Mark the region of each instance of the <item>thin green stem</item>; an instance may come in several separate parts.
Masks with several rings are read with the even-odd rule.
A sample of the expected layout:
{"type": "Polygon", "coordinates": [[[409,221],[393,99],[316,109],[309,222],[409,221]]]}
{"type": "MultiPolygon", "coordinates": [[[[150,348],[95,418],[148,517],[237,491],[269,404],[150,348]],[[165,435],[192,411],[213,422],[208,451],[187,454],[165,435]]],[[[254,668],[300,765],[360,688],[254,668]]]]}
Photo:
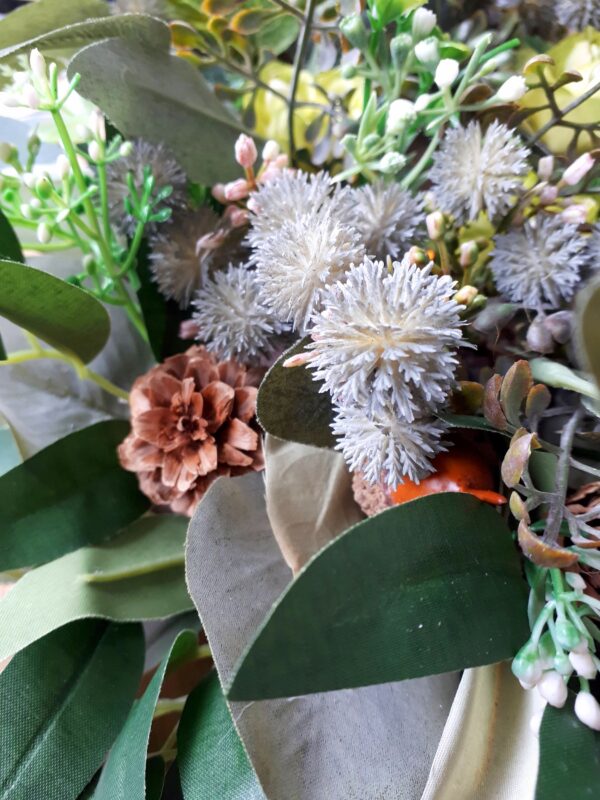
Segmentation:
{"type": "Polygon", "coordinates": [[[288,132],[290,163],[295,166],[295,156],[296,150],[294,128],[294,117],[296,106],[296,97],[301,71],[309,44],[311,28],[316,5],[316,0],[308,0],[303,27],[296,51],[294,62],[293,72],[289,95],[288,106],[288,132]]]}

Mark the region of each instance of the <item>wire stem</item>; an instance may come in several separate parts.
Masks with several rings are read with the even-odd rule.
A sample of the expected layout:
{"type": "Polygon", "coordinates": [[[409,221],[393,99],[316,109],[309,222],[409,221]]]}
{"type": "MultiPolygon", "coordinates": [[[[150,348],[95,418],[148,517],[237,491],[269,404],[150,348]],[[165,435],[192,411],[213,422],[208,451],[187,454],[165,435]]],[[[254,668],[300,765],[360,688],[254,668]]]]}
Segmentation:
{"type": "Polygon", "coordinates": [[[288,133],[290,162],[294,166],[296,149],[294,130],[294,117],[296,106],[296,96],[302,67],[306,54],[309,42],[313,18],[316,6],[316,0],[308,0],[302,33],[297,47],[294,62],[293,73],[289,96],[288,107],[288,133]]]}

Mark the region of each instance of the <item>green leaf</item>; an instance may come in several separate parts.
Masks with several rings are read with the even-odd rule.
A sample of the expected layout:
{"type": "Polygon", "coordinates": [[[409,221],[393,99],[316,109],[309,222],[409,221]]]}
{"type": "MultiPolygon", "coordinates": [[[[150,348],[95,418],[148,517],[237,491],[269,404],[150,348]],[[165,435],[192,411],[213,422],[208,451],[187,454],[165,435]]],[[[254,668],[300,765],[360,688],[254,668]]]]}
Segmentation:
{"type": "Polygon", "coordinates": [[[0,477],[23,461],[22,457],[10,425],[6,421],[4,417],[0,413],[0,477]]]}
{"type": "Polygon", "coordinates": [[[186,703],[178,730],[178,758],[184,799],[189,800],[266,800],[258,779],[249,762],[248,757],[235,728],[216,674],[214,673],[191,693],[186,703]]]}
{"type": "Polygon", "coordinates": [[[598,323],[600,316],[600,280],[596,279],[585,287],[579,294],[577,298],[575,327],[576,337],[582,365],[586,369],[594,376],[597,387],[600,387],[600,333],[598,323]]]}
{"type": "Polygon", "coordinates": [[[109,5],[101,0],[77,0],[77,2],[65,2],[65,0],[40,0],[34,3],[29,3],[5,16],[0,23],[0,51],[17,46],[24,42],[24,35],[29,40],[38,38],[58,28],[81,22],[89,18],[107,16],[110,12],[109,5]]]}
{"type": "Polygon", "coordinates": [[[562,388],[570,390],[591,398],[597,401],[600,400],[600,391],[592,382],[581,377],[575,372],[565,365],[545,358],[540,358],[531,359],[530,364],[534,379],[554,388],[562,388]]]}
{"type": "MultiPolygon", "coordinates": [[[[191,631],[184,631],[178,635],[156,671],[141,698],[136,702],[112,748],[103,770],[93,800],[146,800],[146,760],[153,716],[167,669],[172,668],[192,657],[197,648],[197,635],[191,631]]],[[[153,772],[160,768],[164,778],[164,768],[159,764],[150,768],[153,772]]],[[[151,779],[156,782],[157,777],[152,774],[151,779]]]]}
{"type": "MultiPolygon", "coordinates": [[[[167,43],[164,49],[118,39],[111,39],[84,48],[71,60],[68,75],[81,74],[78,92],[98,105],[120,132],[127,137],[140,137],[155,143],[163,143],[173,154],[192,180],[208,185],[238,177],[238,167],[232,157],[234,145],[242,126],[215,97],[207,83],[195,67],[182,59],[169,54],[167,43]]],[[[166,43],[170,29],[164,25],[166,43]]]]}
{"type": "Polygon", "coordinates": [[[525,583],[521,575],[519,559],[506,524],[494,509],[470,496],[457,493],[441,493],[397,506],[354,526],[313,558],[279,599],[255,636],[229,686],[228,697],[233,700],[265,699],[364,686],[446,672],[500,661],[512,657],[528,636],[525,583]]]}
{"type": "Polygon", "coordinates": [[[73,433],[44,449],[0,478],[0,571],[43,563],[85,545],[98,543],[114,536],[119,530],[139,517],[149,507],[149,501],[139,492],[135,475],[124,471],[119,464],[116,448],[130,431],[126,421],[107,420],[73,433]]]}
{"type": "Polygon", "coordinates": [[[333,420],[333,410],[330,396],[328,392],[319,393],[322,383],[313,380],[311,370],[305,366],[283,367],[283,363],[287,358],[303,352],[311,337],[305,337],[284,353],[275,363],[268,372],[260,386],[257,403],[257,416],[260,424],[265,431],[281,439],[322,447],[333,447],[336,443],[330,427],[333,420]]]}
{"type": "Polygon", "coordinates": [[[483,417],[467,415],[449,414],[440,414],[439,418],[447,423],[450,427],[462,429],[468,429],[479,430],[492,433],[498,433],[507,436],[511,436],[508,432],[495,428],[483,417]]]}
{"type": "Polygon", "coordinates": [[[563,798],[570,800],[586,800],[597,796],[600,779],[600,734],[581,723],[574,713],[574,694],[570,693],[567,704],[561,709],[546,706],[540,731],[540,757],[535,800],[557,800],[563,798]]]}
{"type": "Polygon", "coordinates": [[[2,211],[0,209],[0,259],[4,259],[22,263],[24,260],[20,244],[12,226],[2,211]]]}
{"type": "Polygon", "coordinates": [[[15,657],[0,675],[0,799],[8,800],[73,800],[84,788],[100,765],[127,716],[140,680],[143,667],[144,641],[142,628],[138,625],[116,625],[89,620],[62,627],[15,657]]]}
{"type": "Polygon", "coordinates": [[[256,39],[258,46],[276,55],[283,53],[295,42],[298,36],[300,27],[300,21],[295,17],[289,14],[281,14],[276,17],[262,26],[260,30],[256,35],[256,39]]]}
{"type": "Polygon", "coordinates": [[[183,562],[183,549],[188,519],[169,515],[159,515],[139,520],[109,545],[83,548],[25,574],[0,602],[0,659],[15,653],[53,630],[74,620],[86,617],[98,617],[121,621],[144,620],[165,618],[186,611],[193,606],[186,589],[183,562]]]}
{"type": "Polygon", "coordinates": [[[0,264],[0,283],[2,290],[0,297],[0,315],[32,333],[59,350],[72,354],[86,362],[90,361],[103,349],[110,332],[110,319],[103,305],[87,292],[47,273],[19,263],[3,260],[0,264]]]}

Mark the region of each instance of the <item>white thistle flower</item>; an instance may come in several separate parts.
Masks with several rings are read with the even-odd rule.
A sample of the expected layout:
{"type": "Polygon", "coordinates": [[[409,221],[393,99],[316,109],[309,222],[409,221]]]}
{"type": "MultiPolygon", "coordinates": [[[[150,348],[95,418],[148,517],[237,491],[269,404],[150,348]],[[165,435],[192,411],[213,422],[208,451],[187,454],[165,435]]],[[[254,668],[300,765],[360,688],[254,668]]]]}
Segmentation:
{"type": "Polygon", "coordinates": [[[442,421],[429,417],[409,422],[401,418],[388,406],[370,417],[359,407],[351,406],[339,409],[332,425],[332,430],[339,439],[336,449],[341,451],[350,470],[362,473],[367,481],[374,484],[384,481],[389,487],[394,488],[406,478],[418,482],[433,471],[432,460],[441,451],[446,449],[439,440],[447,428],[442,421]]]}
{"type": "Polygon", "coordinates": [[[371,185],[366,185],[355,191],[352,222],[364,240],[367,254],[374,257],[383,258],[388,254],[395,258],[406,251],[414,244],[414,240],[423,224],[423,199],[412,195],[400,187],[398,183],[386,183],[379,181],[371,185]]]}
{"type": "Polygon", "coordinates": [[[522,228],[494,237],[495,247],[489,262],[498,290],[511,301],[522,304],[526,308],[539,311],[559,308],[563,301],[570,301],[578,288],[581,278],[581,271],[587,260],[586,240],[578,231],[577,226],[565,224],[560,217],[531,218],[522,228]]]}
{"type": "Polygon", "coordinates": [[[451,214],[461,223],[476,218],[480,211],[486,210],[491,218],[495,218],[509,210],[513,196],[518,194],[522,186],[520,178],[528,169],[527,158],[529,151],[521,143],[517,136],[505,125],[495,120],[483,135],[479,122],[473,121],[465,128],[448,129],[441,146],[436,153],[429,177],[433,184],[433,193],[442,210],[451,214]]]}
{"type": "Polygon", "coordinates": [[[588,25],[596,28],[600,28],[600,0],[558,0],[555,4],[556,17],[561,24],[572,30],[576,30],[583,31],[588,25]]]}
{"type": "Polygon", "coordinates": [[[230,265],[226,271],[217,272],[196,295],[192,304],[196,309],[192,317],[199,330],[198,337],[219,360],[234,359],[246,364],[259,362],[272,353],[271,337],[282,332],[282,327],[273,317],[262,301],[256,281],[256,274],[245,267],[230,265]]]}
{"type": "Polygon", "coordinates": [[[445,400],[454,383],[454,373],[457,361],[454,351],[462,339],[460,312],[463,307],[453,299],[455,283],[448,275],[439,277],[431,273],[432,264],[422,269],[405,258],[401,263],[393,262],[393,271],[389,273],[384,263],[367,259],[359,266],[351,269],[344,282],[339,282],[325,290],[323,298],[324,310],[314,318],[311,366],[314,370],[314,379],[324,381],[323,390],[329,390],[336,402],[343,406],[360,405],[371,415],[390,405],[407,423],[429,413],[445,400]]]}

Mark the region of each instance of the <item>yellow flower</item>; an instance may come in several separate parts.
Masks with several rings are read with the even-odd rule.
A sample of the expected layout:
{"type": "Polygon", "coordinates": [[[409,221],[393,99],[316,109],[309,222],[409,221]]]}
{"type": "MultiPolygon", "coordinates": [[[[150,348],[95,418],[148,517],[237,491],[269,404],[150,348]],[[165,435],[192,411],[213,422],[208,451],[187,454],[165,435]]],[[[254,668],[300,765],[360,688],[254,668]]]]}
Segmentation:
{"type": "MultiPolygon", "coordinates": [[[[341,99],[351,119],[359,119],[362,109],[362,80],[358,78],[346,79],[342,77],[339,68],[314,75],[305,70],[301,70],[296,96],[298,106],[295,113],[294,128],[296,147],[301,148],[311,147],[306,135],[308,126],[318,118],[322,112],[318,107],[302,106],[301,103],[314,103],[323,105],[327,102],[324,92],[331,97],[337,97],[341,99]]],[[[254,107],[256,122],[255,133],[264,140],[275,139],[284,150],[288,150],[287,113],[287,104],[271,92],[259,88],[255,95],[254,107]]],[[[261,80],[284,96],[288,96],[293,70],[291,66],[277,60],[273,60],[265,65],[260,74],[261,80]]],[[[326,121],[324,117],[319,134],[322,135],[326,129],[326,121]]],[[[250,102],[249,95],[246,104],[250,102]]]]}
{"type": "MultiPolygon", "coordinates": [[[[576,71],[582,75],[582,81],[570,83],[554,92],[559,108],[564,108],[592,88],[600,78],[600,32],[588,26],[583,32],[570,35],[559,42],[546,53],[556,64],[545,66],[545,74],[551,84],[565,71],[576,71]]],[[[579,123],[597,123],[600,118],[600,90],[564,117],[568,121],[579,123]]],[[[553,153],[565,153],[573,136],[573,129],[554,125],[541,139],[553,153]]],[[[549,121],[552,115],[550,110],[544,110],[533,115],[526,120],[523,127],[534,133],[549,121]]],[[[536,89],[528,92],[519,103],[525,108],[532,108],[548,103],[543,89],[536,89]]],[[[578,141],[578,154],[592,148],[591,137],[584,131],[578,141]]],[[[522,50],[521,55],[524,61],[534,54],[530,51],[522,50]]]]}

